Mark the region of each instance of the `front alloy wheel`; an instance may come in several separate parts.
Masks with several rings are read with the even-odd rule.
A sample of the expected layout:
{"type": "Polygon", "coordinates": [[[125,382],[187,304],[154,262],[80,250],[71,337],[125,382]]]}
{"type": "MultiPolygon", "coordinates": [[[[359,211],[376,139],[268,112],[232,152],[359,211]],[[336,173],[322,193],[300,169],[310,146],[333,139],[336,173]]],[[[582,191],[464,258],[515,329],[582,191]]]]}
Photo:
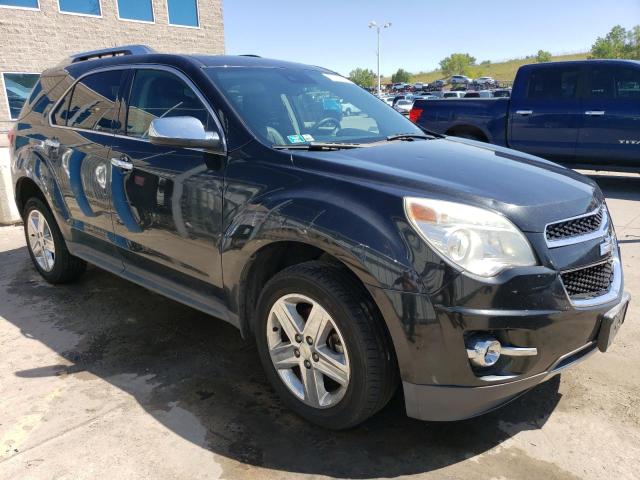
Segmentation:
{"type": "Polygon", "coordinates": [[[306,296],[295,293],[283,296],[276,301],[269,313],[267,324],[267,334],[269,353],[274,366],[283,382],[292,393],[306,404],[315,408],[328,408],[338,403],[343,397],[348,387],[350,375],[349,357],[342,334],[328,312],[317,302],[306,296]]]}
{"type": "Polygon", "coordinates": [[[262,364],[269,380],[286,405],[303,418],[325,428],[342,429],[357,425],[375,413],[387,403],[398,384],[398,372],[391,341],[386,332],[384,322],[361,282],[344,267],[336,264],[318,261],[310,261],[284,269],[268,281],[261,292],[256,311],[255,337],[262,364]]]}

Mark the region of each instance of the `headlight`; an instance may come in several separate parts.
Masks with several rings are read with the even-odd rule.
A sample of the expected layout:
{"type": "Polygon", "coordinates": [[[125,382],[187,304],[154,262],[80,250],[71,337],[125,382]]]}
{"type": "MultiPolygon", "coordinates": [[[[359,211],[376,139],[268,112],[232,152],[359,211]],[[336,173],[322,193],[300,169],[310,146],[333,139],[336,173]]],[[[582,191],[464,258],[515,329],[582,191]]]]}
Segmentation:
{"type": "Polygon", "coordinates": [[[537,260],[528,241],[518,228],[503,216],[485,209],[452,202],[420,198],[404,198],[404,205],[407,218],[420,236],[443,256],[460,267],[474,274],[486,277],[494,276],[508,267],[537,265],[537,260]]]}

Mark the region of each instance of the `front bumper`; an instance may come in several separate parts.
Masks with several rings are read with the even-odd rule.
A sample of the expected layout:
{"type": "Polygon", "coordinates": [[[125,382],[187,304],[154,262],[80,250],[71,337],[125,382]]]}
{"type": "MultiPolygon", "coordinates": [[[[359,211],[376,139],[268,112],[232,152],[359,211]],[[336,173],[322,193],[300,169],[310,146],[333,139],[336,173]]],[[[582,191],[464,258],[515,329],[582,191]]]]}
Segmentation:
{"type": "Polygon", "coordinates": [[[582,361],[598,350],[595,340],[574,351],[568,353],[559,358],[549,370],[535,375],[501,384],[472,387],[425,385],[418,385],[403,381],[406,412],[409,417],[427,421],[455,421],[474,417],[495,409],[515,399],[537,385],[555,376],[565,369],[582,361]]]}

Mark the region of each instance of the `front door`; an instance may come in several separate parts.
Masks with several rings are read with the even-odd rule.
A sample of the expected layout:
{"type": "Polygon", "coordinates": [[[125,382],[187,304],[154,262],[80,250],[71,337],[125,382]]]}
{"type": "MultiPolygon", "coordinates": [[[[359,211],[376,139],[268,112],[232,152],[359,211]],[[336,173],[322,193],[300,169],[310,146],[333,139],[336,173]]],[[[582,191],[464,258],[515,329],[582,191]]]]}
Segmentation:
{"type": "Polygon", "coordinates": [[[640,66],[618,63],[597,63],[589,67],[587,95],[585,99],[583,124],[580,130],[577,151],[577,158],[580,163],[599,164],[610,164],[620,167],[638,167],[640,163],[640,66]]]}
{"type": "Polygon", "coordinates": [[[129,97],[123,117],[125,124],[122,134],[115,137],[111,155],[114,240],[124,259],[127,275],[139,278],[151,288],[165,292],[209,313],[222,313],[219,300],[222,295],[222,277],[219,245],[222,225],[222,193],[225,158],[202,150],[154,145],[147,140],[152,119],[163,117],[188,116],[198,118],[208,131],[217,130],[212,111],[190,81],[180,73],[163,69],[141,68],[133,70],[129,97]]]}
{"type": "Polygon", "coordinates": [[[565,65],[555,66],[551,65],[534,69],[530,73],[527,85],[523,87],[519,95],[514,95],[510,103],[509,122],[510,128],[509,147],[555,161],[571,162],[574,160],[578,133],[582,119],[580,89],[582,70],[579,66],[565,65]]]}

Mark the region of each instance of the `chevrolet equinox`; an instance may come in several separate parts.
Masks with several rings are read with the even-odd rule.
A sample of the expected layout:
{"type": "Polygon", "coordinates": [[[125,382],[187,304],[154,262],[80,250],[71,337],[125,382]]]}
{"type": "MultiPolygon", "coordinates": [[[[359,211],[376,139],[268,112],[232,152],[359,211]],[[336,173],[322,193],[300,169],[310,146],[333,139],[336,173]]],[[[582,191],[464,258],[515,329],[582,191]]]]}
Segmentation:
{"type": "Polygon", "coordinates": [[[624,319],[629,296],[624,293],[619,248],[603,194],[591,179],[540,158],[471,140],[445,137],[422,129],[349,80],[327,69],[248,56],[165,55],[143,46],[129,46],[78,54],[42,74],[9,136],[16,202],[23,218],[28,250],[36,270],[51,284],[75,280],[90,263],[236,326],[244,337],[254,337],[266,375],[285,404],[307,420],[335,430],[356,425],[383,408],[401,382],[408,416],[443,422],[471,417],[499,407],[597,350],[606,351],[624,319]],[[357,114],[344,116],[342,105],[355,105],[357,114]]]}

